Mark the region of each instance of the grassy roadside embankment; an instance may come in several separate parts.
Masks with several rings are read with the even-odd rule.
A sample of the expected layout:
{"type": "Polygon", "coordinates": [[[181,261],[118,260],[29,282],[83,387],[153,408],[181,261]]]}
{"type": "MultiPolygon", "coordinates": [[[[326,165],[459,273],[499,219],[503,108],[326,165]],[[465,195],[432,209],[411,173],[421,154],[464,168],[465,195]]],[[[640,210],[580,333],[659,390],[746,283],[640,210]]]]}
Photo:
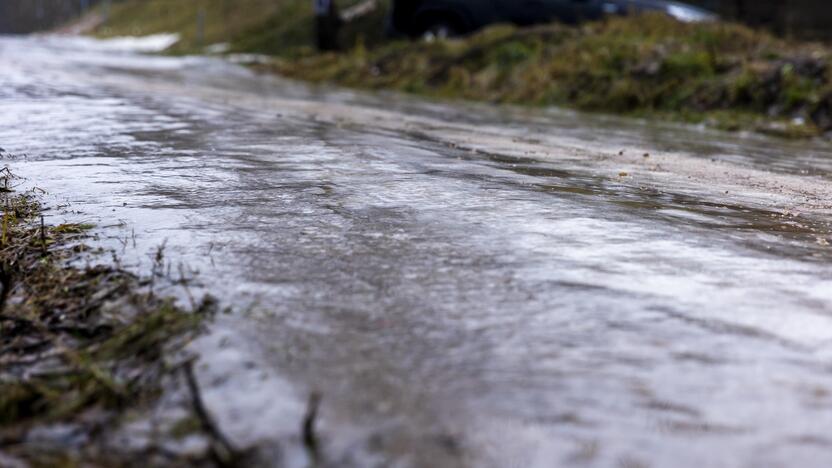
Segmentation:
{"type": "Polygon", "coordinates": [[[43,223],[43,208],[34,192],[19,193],[9,188],[14,178],[5,168],[0,179],[3,210],[0,242],[0,462],[1,466],[184,466],[227,465],[234,455],[217,435],[201,407],[191,368],[192,359],[185,351],[186,344],[200,333],[203,323],[217,308],[209,298],[186,310],[153,293],[154,278],[141,279],[114,266],[77,266],[78,260],[95,254],[83,243],[91,226],[68,224],[50,226],[43,223]],[[202,450],[177,453],[176,442],[191,435],[204,441],[202,450]],[[177,396],[179,403],[159,418],[154,416],[154,409],[163,394],[177,396]],[[153,434],[133,435],[119,430],[124,426],[143,421],[156,428],[153,434]]]}
{"type": "Polygon", "coordinates": [[[824,44],[788,41],[732,23],[686,24],[658,15],[612,19],[576,27],[553,25],[524,29],[498,25],[464,39],[434,42],[382,41],[381,36],[384,9],[347,27],[344,42],[348,49],[342,54],[317,54],[312,51],[312,15],[306,0],[241,0],[232,5],[226,0],[183,1],[175,8],[163,0],[128,0],[115,8],[108,23],[99,27],[96,34],[105,36],[179,31],[183,39],[170,50],[174,53],[198,52],[194,19],[202,7],[207,13],[202,43],[228,42],[230,51],[265,53],[277,57],[266,69],[297,79],[368,89],[390,89],[437,97],[540,106],[556,105],[586,110],[700,123],[727,130],[752,130],[788,137],[812,137],[832,133],[832,49],[824,44]]]}
{"type": "Polygon", "coordinates": [[[832,131],[832,55],[829,49],[816,44],[792,43],[734,24],[683,24],[656,14],[634,18],[619,18],[578,27],[552,25],[528,29],[497,26],[460,41],[395,43],[372,49],[357,48],[343,55],[328,54],[274,62],[273,69],[284,75],[301,79],[375,89],[393,89],[442,97],[540,106],[559,105],[580,109],[694,122],[729,130],[750,129],[790,137],[816,136],[832,131]]]}

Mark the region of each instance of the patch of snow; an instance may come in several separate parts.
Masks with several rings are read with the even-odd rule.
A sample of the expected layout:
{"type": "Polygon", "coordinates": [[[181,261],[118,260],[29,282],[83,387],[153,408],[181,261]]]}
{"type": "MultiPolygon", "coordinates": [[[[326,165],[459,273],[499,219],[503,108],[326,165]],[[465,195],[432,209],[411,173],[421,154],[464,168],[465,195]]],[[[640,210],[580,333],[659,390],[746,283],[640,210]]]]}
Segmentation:
{"type": "Polygon", "coordinates": [[[116,51],[137,52],[159,52],[169,48],[178,42],[180,38],[179,34],[160,34],[138,37],[132,37],[128,36],[111,38],[100,41],[100,44],[103,48],[116,51]]]}
{"type": "Polygon", "coordinates": [[[116,37],[105,39],[96,39],[84,37],[75,37],[67,41],[68,38],[62,38],[63,42],[71,47],[78,48],[111,52],[151,53],[164,51],[178,42],[180,38],[179,34],[169,33],[158,34],[138,37],[130,36],[116,37]]]}

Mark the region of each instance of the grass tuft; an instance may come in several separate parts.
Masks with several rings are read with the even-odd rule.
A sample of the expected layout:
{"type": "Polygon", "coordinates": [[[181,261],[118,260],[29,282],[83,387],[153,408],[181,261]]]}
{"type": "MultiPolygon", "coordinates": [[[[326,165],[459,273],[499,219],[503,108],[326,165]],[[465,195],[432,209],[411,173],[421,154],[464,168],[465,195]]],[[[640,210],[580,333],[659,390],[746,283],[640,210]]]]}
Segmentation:
{"type": "MultiPolygon", "coordinates": [[[[100,466],[104,439],[117,431],[127,415],[146,413],[163,392],[170,390],[177,369],[191,360],[184,351],[185,345],[201,332],[203,323],[217,308],[211,299],[206,299],[193,310],[182,310],[170,300],[150,294],[135,276],[118,268],[103,266],[80,268],[69,262],[85,249],[78,249],[78,239],[94,226],[86,224],[64,224],[50,227],[43,224],[41,203],[30,193],[2,193],[0,198],[3,208],[3,235],[0,247],[0,454],[38,466],[100,466]],[[29,440],[34,430],[70,426],[73,433],[84,435],[45,448],[29,440]]],[[[108,446],[105,466],[119,466],[134,455],[108,446]]]]}

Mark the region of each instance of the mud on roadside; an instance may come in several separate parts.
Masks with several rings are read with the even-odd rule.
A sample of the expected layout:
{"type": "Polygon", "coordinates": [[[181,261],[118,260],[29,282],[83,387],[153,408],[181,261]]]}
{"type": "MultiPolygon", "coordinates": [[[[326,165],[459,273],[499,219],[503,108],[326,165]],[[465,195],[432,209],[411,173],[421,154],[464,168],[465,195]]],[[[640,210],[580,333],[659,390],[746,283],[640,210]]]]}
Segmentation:
{"type": "Polygon", "coordinates": [[[0,174],[0,202],[3,206],[0,242],[0,454],[1,466],[228,466],[236,464],[238,454],[222,435],[202,405],[198,386],[192,374],[193,357],[187,352],[186,345],[199,334],[218,308],[211,297],[184,307],[153,292],[155,278],[141,278],[113,266],[76,266],[84,260],[105,253],[93,251],[86,243],[90,226],[74,224],[46,225],[43,221],[44,208],[37,193],[14,191],[16,177],[5,167],[0,174]]]}

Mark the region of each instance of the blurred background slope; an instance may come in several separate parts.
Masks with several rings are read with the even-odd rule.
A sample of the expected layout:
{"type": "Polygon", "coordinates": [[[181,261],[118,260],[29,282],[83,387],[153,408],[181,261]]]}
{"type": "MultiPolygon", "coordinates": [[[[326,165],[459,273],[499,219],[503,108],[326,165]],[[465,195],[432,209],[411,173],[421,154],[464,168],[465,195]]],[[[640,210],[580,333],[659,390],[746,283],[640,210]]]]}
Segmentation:
{"type": "MultiPolygon", "coordinates": [[[[99,21],[86,21],[82,32],[104,37],[175,32],[181,34],[181,39],[169,52],[175,53],[200,52],[201,47],[213,44],[225,44],[230,51],[262,53],[281,55],[296,53],[312,47],[314,43],[312,0],[0,0],[0,34],[21,34],[52,29],[80,19],[87,13],[93,13],[99,21]]],[[[390,0],[380,0],[376,9],[352,23],[343,31],[345,43],[355,44],[359,42],[369,45],[377,43],[384,38],[384,20],[390,0]]],[[[340,0],[337,5],[344,11],[361,0],[340,0]]]]}
{"type": "MultiPolygon", "coordinates": [[[[306,45],[310,42],[311,30],[305,22],[311,17],[312,0],[0,0],[0,34],[18,34],[50,29],[78,17],[89,9],[95,8],[113,22],[109,30],[103,24],[97,32],[103,35],[126,32],[133,28],[137,34],[166,31],[185,31],[186,40],[182,47],[187,47],[190,39],[196,39],[197,27],[196,16],[203,10],[205,15],[205,42],[238,42],[241,49],[256,49],[266,53],[275,48],[273,40],[292,40],[306,45]]],[[[737,20],[753,26],[762,26],[776,33],[797,38],[832,39],[832,3],[826,0],[688,0],[688,3],[697,4],[719,13],[726,18],[737,20]]],[[[341,0],[338,5],[344,9],[357,2],[353,0],[341,0]]],[[[377,13],[374,19],[383,18],[382,7],[377,13]]],[[[378,28],[372,32],[383,35],[383,28],[378,28]]],[[[388,0],[380,1],[384,8],[388,0]]],[[[371,43],[375,37],[365,37],[371,43]]]]}

